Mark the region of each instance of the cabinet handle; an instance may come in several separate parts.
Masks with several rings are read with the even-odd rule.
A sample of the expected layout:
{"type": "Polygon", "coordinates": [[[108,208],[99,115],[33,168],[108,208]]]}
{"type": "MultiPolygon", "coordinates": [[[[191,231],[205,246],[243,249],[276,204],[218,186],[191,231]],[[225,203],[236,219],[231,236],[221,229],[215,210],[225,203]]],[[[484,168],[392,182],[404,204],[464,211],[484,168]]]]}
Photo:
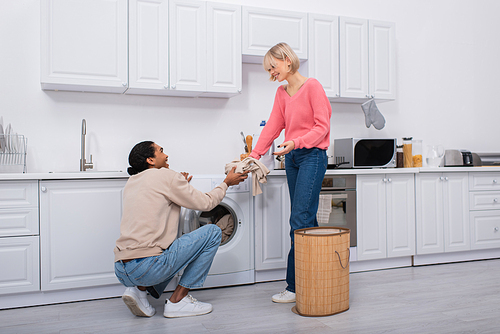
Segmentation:
{"type": "Polygon", "coordinates": [[[443,181],[444,181],[444,177],[440,177],[440,180],[443,181]]]}
{"type": "Polygon", "coordinates": [[[495,227],[494,230],[496,232],[500,231],[499,230],[499,227],[495,227]]]}
{"type": "Polygon", "coordinates": [[[497,183],[497,180],[495,179],[494,178],[493,183],[497,183]]]}
{"type": "Polygon", "coordinates": [[[236,91],[240,94],[243,92],[241,91],[243,90],[239,89],[236,91]]]}
{"type": "Polygon", "coordinates": [[[494,197],[493,202],[497,203],[499,201],[497,200],[499,199],[495,198],[494,197]]]}
{"type": "Polygon", "coordinates": [[[125,87],[127,86],[127,83],[126,82],[122,82],[122,86],[125,87]]]}
{"type": "Polygon", "coordinates": [[[448,177],[445,177],[445,181],[448,181],[448,177]]]}
{"type": "Polygon", "coordinates": [[[383,182],[387,182],[387,179],[385,178],[383,178],[383,182]]]}
{"type": "Polygon", "coordinates": [[[46,191],[47,193],[47,188],[43,186],[41,187],[41,191],[45,193],[46,191]]]}
{"type": "Polygon", "coordinates": [[[392,182],[392,179],[390,178],[389,177],[388,182],[392,182]]]}
{"type": "Polygon", "coordinates": [[[171,88],[172,89],[176,89],[176,85],[172,85],[171,88]]]}
{"type": "Polygon", "coordinates": [[[164,89],[169,89],[169,86],[168,85],[164,85],[164,89]]]}

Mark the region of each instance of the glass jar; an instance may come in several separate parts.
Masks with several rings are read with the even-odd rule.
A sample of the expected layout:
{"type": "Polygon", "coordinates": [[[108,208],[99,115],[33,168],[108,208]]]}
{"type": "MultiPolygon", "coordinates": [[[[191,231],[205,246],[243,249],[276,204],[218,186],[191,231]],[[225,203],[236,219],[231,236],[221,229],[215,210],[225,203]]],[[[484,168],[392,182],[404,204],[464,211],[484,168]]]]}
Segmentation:
{"type": "Polygon", "coordinates": [[[412,143],[412,153],[413,167],[422,167],[422,140],[413,140],[412,143]]]}
{"type": "Polygon", "coordinates": [[[403,145],[397,145],[396,148],[396,168],[400,168],[404,167],[403,149],[403,145]]]}
{"type": "Polygon", "coordinates": [[[412,137],[405,137],[407,138],[403,138],[403,158],[404,162],[403,163],[403,167],[413,167],[412,148],[412,137]]]}

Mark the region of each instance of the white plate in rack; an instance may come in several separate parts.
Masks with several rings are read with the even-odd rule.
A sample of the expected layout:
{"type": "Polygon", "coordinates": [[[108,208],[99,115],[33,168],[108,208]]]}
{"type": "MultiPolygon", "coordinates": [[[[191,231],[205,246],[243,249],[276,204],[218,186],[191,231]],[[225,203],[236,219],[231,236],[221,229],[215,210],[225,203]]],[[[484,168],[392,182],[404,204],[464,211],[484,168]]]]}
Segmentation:
{"type": "Polygon", "coordinates": [[[3,123],[3,117],[0,117],[0,152],[5,152],[6,146],[6,142],[4,134],[3,123]]]}
{"type": "Polygon", "coordinates": [[[11,131],[11,124],[9,123],[6,128],[5,131],[6,144],[6,148],[5,152],[7,153],[11,153],[11,135],[10,137],[11,131]]]}

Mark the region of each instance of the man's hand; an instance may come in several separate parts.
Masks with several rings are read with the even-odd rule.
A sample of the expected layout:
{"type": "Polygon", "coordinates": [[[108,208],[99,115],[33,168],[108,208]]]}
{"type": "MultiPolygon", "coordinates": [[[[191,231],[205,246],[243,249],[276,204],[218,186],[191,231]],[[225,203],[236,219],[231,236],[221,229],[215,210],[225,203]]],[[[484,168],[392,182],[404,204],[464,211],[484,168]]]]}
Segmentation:
{"type": "Polygon", "coordinates": [[[189,176],[189,173],[185,172],[180,172],[186,179],[189,183],[190,182],[193,176],[189,176]]]}
{"type": "Polygon", "coordinates": [[[236,166],[235,165],[228,173],[224,181],[228,186],[228,187],[231,186],[236,185],[242,182],[247,178],[248,178],[248,171],[241,173],[235,173],[236,166]]]}

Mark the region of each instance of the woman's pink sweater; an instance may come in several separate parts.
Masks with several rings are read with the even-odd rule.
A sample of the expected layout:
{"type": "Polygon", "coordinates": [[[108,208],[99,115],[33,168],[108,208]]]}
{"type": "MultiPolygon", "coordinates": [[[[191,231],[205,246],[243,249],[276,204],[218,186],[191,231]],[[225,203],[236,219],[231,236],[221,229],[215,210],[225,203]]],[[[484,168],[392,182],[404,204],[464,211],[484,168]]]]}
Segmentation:
{"type": "Polygon", "coordinates": [[[291,98],[281,85],[277,90],[274,105],[269,119],[261,133],[255,148],[251,152],[250,156],[258,160],[268,150],[273,142],[280,134],[283,129],[285,129],[285,141],[293,141],[295,145],[295,149],[315,147],[326,150],[330,144],[330,128],[331,106],[322,86],[315,78],[308,78],[301,88],[291,98]]]}

